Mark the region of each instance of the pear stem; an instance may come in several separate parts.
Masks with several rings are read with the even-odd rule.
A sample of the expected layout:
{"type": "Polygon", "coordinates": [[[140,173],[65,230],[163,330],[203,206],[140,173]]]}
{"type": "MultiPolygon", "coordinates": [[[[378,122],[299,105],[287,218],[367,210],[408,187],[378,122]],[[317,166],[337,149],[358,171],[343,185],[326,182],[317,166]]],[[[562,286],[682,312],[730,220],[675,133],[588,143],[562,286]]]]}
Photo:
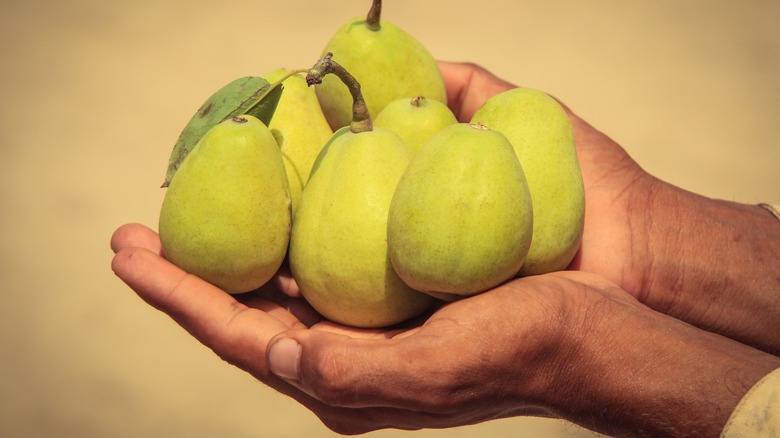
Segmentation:
{"type": "Polygon", "coordinates": [[[380,22],[382,6],[382,0],[373,0],[372,6],[367,15],[366,22],[370,30],[377,31],[381,29],[380,22]]]}
{"type": "Polygon", "coordinates": [[[353,117],[350,126],[350,130],[354,133],[358,133],[372,131],[373,127],[369,112],[361,91],[361,87],[358,81],[343,67],[332,59],[333,54],[329,52],[322,58],[307,72],[306,81],[309,86],[321,83],[324,76],[328,74],[334,74],[348,87],[353,99],[353,117]]]}

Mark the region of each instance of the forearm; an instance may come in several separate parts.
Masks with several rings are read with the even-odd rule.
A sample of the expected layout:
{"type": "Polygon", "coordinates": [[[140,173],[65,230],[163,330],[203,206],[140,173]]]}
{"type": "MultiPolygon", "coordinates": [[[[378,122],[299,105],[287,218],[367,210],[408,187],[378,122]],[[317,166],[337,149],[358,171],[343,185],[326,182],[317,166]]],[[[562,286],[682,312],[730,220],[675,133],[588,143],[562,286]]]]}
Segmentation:
{"type": "Polygon", "coordinates": [[[673,318],[645,309],[616,308],[615,302],[603,302],[591,314],[591,321],[584,324],[571,338],[569,357],[558,378],[563,386],[552,392],[565,418],[589,428],[612,435],[625,436],[694,436],[701,437],[718,436],[736,405],[753,384],[780,365],[779,358],[721,336],[700,330],[673,318]]]}
{"type": "Polygon", "coordinates": [[[658,181],[654,186],[654,193],[649,197],[646,212],[641,213],[646,224],[646,249],[650,257],[649,275],[643,283],[645,287],[640,298],[652,308],[775,354],[780,353],[780,307],[780,222],[761,207],[705,198],[658,181]]]}

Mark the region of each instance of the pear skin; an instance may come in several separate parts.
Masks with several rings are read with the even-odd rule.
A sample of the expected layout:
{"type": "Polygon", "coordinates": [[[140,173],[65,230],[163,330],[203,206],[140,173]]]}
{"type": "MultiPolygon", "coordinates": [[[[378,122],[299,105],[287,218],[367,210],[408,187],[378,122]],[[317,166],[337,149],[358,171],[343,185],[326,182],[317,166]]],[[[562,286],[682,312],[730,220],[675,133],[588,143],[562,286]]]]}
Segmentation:
{"type": "MultiPolygon", "coordinates": [[[[363,95],[370,114],[378,115],[385,106],[396,99],[421,95],[433,100],[437,100],[446,104],[447,98],[444,82],[436,61],[428,50],[415,38],[400,28],[385,20],[380,20],[378,26],[371,26],[365,17],[352,19],[334,34],[322,53],[333,52],[333,58],[347,70],[360,82],[363,95]]],[[[333,131],[349,124],[352,118],[351,106],[352,98],[347,88],[334,76],[324,78],[322,84],[316,86],[315,90],[324,113],[333,131]]]]}
{"type": "Polygon", "coordinates": [[[510,140],[524,169],[533,202],[534,214],[534,227],[531,248],[519,275],[524,276],[538,274],[565,269],[573,259],[579,247],[583,232],[585,208],[584,186],[575,146],[573,131],[570,120],[562,107],[555,99],[540,91],[527,88],[515,88],[493,96],[473,115],[472,122],[482,123],[493,129],[500,131],[510,140]]]}
{"type": "Polygon", "coordinates": [[[374,121],[374,126],[390,130],[398,134],[415,153],[429,140],[447,126],[458,123],[457,119],[447,105],[439,101],[428,99],[423,96],[418,96],[413,98],[401,98],[389,103],[379,114],[374,121]]]}
{"type": "Polygon", "coordinates": [[[198,276],[230,293],[241,293],[259,288],[270,280],[282,263],[288,246],[291,224],[291,201],[284,163],[275,139],[268,128],[254,116],[244,115],[227,120],[211,128],[187,156],[173,177],[165,195],[159,218],[159,233],[165,257],[185,271],[198,276]]]}
{"type": "Polygon", "coordinates": [[[413,288],[443,299],[476,294],[490,289],[515,276],[523,263],[530,247],[534,219],[531,198],[522,167],[508,139],[501,133],[483,126],[461,123],[448,126],[423,146],[414,157],[399,182],[393,197],[388,218],[388,247],[392,265],[401,278],[413,288]]]}
{"type": "Polygon", "coordinates": [[[411,152],[395,133],[379,129],[358,133],[342,127],[322,150],[316,162],[294,218],[289,253],[291,271],[305,299],[328,320],[356,327],[386,327],[419,315],[430,305],[432,298],[410,288],[395,273],[388,258],[386,238],[388,209],[396,185],[410,159],[411,152]]]}
{"type": "MultiPolygon", "coordinates": [[[[285,164],[290,187],[293,214],[296,210],[302,190],[308,180],[310,171],[319,152],[333,134],[322,112],[314,90],[307,85],[305,79],[299,75],[292,75],[283,80],[284,90],[278,103],[273,118],[268,126],[279,144],[285,164]]],[[[268,82],[275,83],[291,73],[286,69],[279,69],[263,76],[268,82]]]]}

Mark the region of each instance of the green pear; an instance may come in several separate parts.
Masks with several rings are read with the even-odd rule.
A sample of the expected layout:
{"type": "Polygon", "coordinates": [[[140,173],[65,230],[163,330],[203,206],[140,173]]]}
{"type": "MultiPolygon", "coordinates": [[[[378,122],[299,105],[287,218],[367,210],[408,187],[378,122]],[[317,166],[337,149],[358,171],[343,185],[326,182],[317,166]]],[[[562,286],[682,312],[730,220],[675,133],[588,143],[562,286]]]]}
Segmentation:
{"type": "Polygon", "coordinates": [[[285,69],[278,69],[262,77],[271,83],[283,80],[284,90],[279,101],[272,119],[268,126],[279,144],[284,160],[290,187],[293,215],[296,210],[303,188],[308,180],[311,168],[320,150],[327,142],[333,133],[324,117],[315,93],[307,84],[304,78],[285,69]]]}
{"type": "Polygon", "coordinates": [[[414,157],[402,177],[394,193],[389,212],[387,234],[389,252],[392,265],[401,278],[413,288],[444,299],[471,295],[485,291],[515,276],[523,263],[531,243],[534,218],[531,198],[522,167],[508,139],[498,131],[488,129],[484,126],[460,123],[446,127],[426,144],[414,157]]]}
{"type": "Polygon", "coordinates": [[[259,288],[271,279],[282,263],[288,246],[291,225],[290,196],[283,159],[271,131],[260,121],[253,116],[243,115],[224,121],[208,130],[182,163],[173,177],[165,195],[159,218],[159,233],[165,257],[184,270],[206,280],[230,293],[241,293],[259,288]]]}
{"type": "Polygon", "coordinates": [[[355,134],[346,127],[338,131],[322,151],[303,194],[293,222],[289,256],[291,271],[305,299],[319,312],[330,320],[355,327],[382,327],[392,325],[418,315],[430,305],[430,297],[412,289],[397,276],[388,258],[386,237],[388,211],[393,192],[411,157],[411,151],[395,133],[381,129],[355,134]]]}
{"type": "Polygon", "coordinates": [[[396,186],[413,153],[394,132],[381,129],[374,129],[357,81],[341,66],[326,56],[315,65],[307,76],[308,84],[317,84],[331,72],[348,85],[353,95],[353,116],[351,126],[339,129],[321,151],[314,165],[293,222],[289,253],[290,268],[304,298],[326,318],[339,323],[359,327],[384,327],[398,323],[418,315],[428,308],[432,298],[412,289],[397,276],[388,258],[387,239],[387,222],[389,206],[396,186]]]}
{"type": "MultiPolygon", "coordinates": [[[[375,0],[367,17],[355,18],[349,21],[335,33],[326,45],[323,54],[330,52],[334,54],[334,58],[359,81],[370,114],[377,116],[385,106],[396,99],[421,95],[446,103],[447,97],[444,82],[436,61],[428,50],[415,38],[397,26],[385,20],[380,20],[381,0],[375,0]]],[[[348,125],[352,117],[351,109],[352,99],[348,90],[335,76],[325,78],[315,89],[323,111],[333,130],[348,125]]]]}
{"type": "Polygon", "coordinates": [[[516,88],[493,96],[473,115],[472,122],[482,123],[505,134],[511,142],[524,169],[533,202],[534,216],[533,240],[528,255],[519,275],[524,276],[538,274],[565,269],[573,259],[580,245],[584,223],[585,202],[583,182],[576,151],[572,126],[567,114],[557,101],[543,92],[527,88],[516,88]]]}
{"type": "Polygon", "coordinates": [[[446,104],[435,100],[427,99],[422,95],[411,99],[403,98],[395,100],[387,105],[374,120],[374,127],[391,130],[400,136],[404,141],[415,153],[429,140],[440,131],[447,126],[458,123],[456,117],[446,104]]]}

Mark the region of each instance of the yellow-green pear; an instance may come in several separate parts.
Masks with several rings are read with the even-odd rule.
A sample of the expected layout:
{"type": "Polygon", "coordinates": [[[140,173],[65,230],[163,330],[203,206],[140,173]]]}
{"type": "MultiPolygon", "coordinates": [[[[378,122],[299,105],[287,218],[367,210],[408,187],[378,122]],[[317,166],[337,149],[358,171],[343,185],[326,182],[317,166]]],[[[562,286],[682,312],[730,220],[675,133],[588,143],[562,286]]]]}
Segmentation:
{"type": "MultiPolygon", "coordinates": [[[[410,150],[397,135],[387,130],[373,129],[364,106],[356,104],[356,115],[351,126],[338,130],[322,150],[314,165],[293,222],[289,253],[290,268],[304,298],[321,314],[332,321],[356,327],[386,327],[421,314],[433,301],[430,297],[412,289],[396,275],[388,259],[386,238],[388,210],[395,188],[412,155],[410,150]]],[[[335,72],[355,90],[358,85],[348,73],[326,58],[329,69],[336,65],[335,72]]]]}
{"type": "Polygon", "coordinates": [[[374,127],[391,130],[400,136],[413,152],[417,152],[419,148],[445,127],[459,122],[447,105],[439,101],[428,99],[423,96],[418,96],[413,98],[401,98],[389,103],[374,120],[374,127]]]}
{"type": "Polygon", "coordinates": [[[576,151],[572,126],[567,114],[557,101],[543,92],[527,88],[516,88],[493,96],[473,115],[472,122],[482,123],[505,134],[512,144],[525,172],[533,203],[534,219],[533,239],[529,253],[519,275],[523,276],[538,274],[565,269],[574,257],[580,245],[584,223],[585,203],[583,182],[576,151]]]}
{"type": "Polygon", "coordinates": [[[484,126],[460,123],[446,127],[419,150],[404,173],[395,191],[389,211],[387,235],[390,258],[394,268],[401,278],[413,288],[445,299],[471,295],[485,291],[515,276],[523,262],[530,247],[534,219],[531,198],[522,168],[508,139],[498,131],[488,129],[484,126]]]}
{"type": "Polygon", "coordinates": [[[290,194],[282,156],[271,132],[264,124],[253,116],[243,115],[224,121],[210,129],[187,156],[173,177],[165,195],[159,218],[159,233],[165,257],[181,268],[206,280],[230,293],[241,293],[259,288],[271,279],[282,263],[288,246],[291,225],[290,194]]]}
{"type": "Polygon", "coordinates": [[[293,214],[296,209],[303,189],[308,179],[311,168],[319,152],[333,133],[324,117],[314,90],[308,86],[305,80],[301,75],[293,74],[287,69],[278,69],[262,77],[271,83],[283,80],[284,90],[278,103],[272,119],[268,126],[279,144],[285,164],[290,187],[293,214]]]}
{"type": "MultiPolygon", "coordinates": [[[[421,95],[446,103],[447,97],[444,82],[436,61],[428,50],[415,38],[397,26],[381,18],[381,0],[374,0],[371,10],[366,17],[355,18],[349,21],[334,34],[324,48],[323,53],[333,53],[333,58],[356,78],[359,83],[370,114],[376,117],[386,105],[396,99],[421,95]]],[[[316,87],[316,92],[324,113],[333,130],[348,125],[352,118],[352,98],[347,88],[335,76],[324,77],[322,84],[316,87]]]]}

